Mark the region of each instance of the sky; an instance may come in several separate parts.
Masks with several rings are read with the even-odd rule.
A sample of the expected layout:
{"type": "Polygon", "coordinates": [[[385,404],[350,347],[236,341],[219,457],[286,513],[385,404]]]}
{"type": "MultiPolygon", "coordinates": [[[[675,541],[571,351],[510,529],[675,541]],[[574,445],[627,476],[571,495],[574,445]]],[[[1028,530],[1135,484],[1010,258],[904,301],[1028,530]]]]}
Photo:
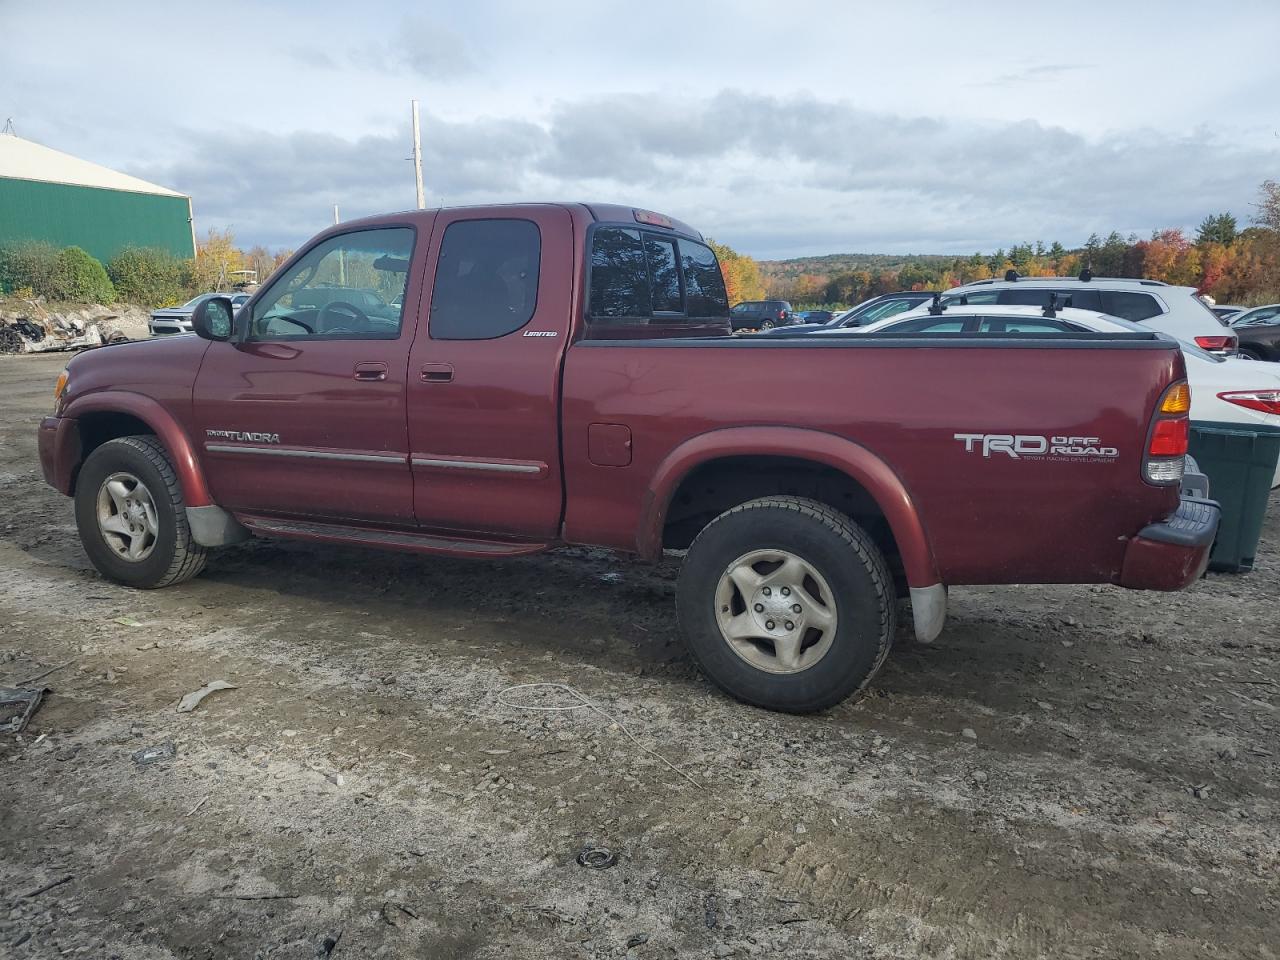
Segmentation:
{"type": "Polygon", "coordinates": [[[1247,224],[1261,181],[1280,177],[1280,3],[1275,0],[1116,0],[1053,5],[929,2],[596,1],[344,2],[48,2],[0,1],[0,123],[9,116],[21,136],[192,195],[197,230],[232,228],[239,244],[294,248],[331,221],[335,202],[344,220],[415,205],[409,100],[420,100],[427,206],[538,200],[591,200],[629,204],[672,214],[741,251],[765,259],[849,252],[969,254],[1036,239],[1079,246],[1089,234],[1194,227],[1204,216],[1226,210],[1247,224]]]}

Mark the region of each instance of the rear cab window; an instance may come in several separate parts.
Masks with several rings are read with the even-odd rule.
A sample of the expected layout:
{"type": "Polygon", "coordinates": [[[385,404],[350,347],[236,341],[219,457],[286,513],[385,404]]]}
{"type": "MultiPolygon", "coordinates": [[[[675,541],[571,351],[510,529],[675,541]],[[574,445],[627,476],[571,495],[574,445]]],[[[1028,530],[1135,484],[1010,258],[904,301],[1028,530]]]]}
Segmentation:
{"type": "MultiPolygon", "coordinates": [[[[685,236],[641,228],[609,225],[599,225],[591,233],[586,321],[587,336],[594,338],[635,335],[637,329],[661,327],[663,334],[727,332],[730,313],[726,288],[714,252],[704,243],[685,236]]],[[[760,312],[761,302],[738,304],[734,309],[734,316],[760,312]]]]}

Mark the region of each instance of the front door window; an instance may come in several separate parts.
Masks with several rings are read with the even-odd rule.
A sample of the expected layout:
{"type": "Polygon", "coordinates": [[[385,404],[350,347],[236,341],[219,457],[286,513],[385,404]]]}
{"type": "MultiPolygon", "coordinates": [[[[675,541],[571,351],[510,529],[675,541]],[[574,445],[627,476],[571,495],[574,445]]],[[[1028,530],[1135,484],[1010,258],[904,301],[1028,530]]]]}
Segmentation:
{"type": "Polygon", "coordinates": [[[403,303],[415,232],[404,226],[359,231],[337,235],[317,244],[298,261],[289,267],[254,306],[248,338],[256,341],[340,339],[373,340],[399,338],[403,320],[403,303]]]}

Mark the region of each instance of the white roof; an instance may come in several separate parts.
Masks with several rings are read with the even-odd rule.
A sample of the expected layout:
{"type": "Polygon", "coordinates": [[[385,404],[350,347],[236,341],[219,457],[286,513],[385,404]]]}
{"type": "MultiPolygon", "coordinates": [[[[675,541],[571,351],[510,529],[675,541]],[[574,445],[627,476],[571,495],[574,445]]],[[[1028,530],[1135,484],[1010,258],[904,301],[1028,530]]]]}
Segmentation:
{"type": "Polygon", "coordinates": [[[7,178],[74,185],[167,196],[181,197],[186,195],[110,169],[13,135],[0,135],[0,178],[7,178]]]}

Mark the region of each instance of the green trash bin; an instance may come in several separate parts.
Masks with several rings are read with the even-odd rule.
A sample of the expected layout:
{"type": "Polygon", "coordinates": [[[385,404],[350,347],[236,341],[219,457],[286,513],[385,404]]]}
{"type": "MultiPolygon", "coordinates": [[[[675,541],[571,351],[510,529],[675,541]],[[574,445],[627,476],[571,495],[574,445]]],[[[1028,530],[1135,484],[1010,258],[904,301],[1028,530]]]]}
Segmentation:
{"type": "Polygon", "coordinates": [[[1210,497],[1221,505],[1220,527],[1210,556],[1209,569],[1221,572],[1247,572],[1253,569],[1257,547],[1280,454],[1280,429],[1263,425],[1253,426],[1215,422],[1193,421],[1190,426],[1190,454],[1210,481],[1210,497]]]}

